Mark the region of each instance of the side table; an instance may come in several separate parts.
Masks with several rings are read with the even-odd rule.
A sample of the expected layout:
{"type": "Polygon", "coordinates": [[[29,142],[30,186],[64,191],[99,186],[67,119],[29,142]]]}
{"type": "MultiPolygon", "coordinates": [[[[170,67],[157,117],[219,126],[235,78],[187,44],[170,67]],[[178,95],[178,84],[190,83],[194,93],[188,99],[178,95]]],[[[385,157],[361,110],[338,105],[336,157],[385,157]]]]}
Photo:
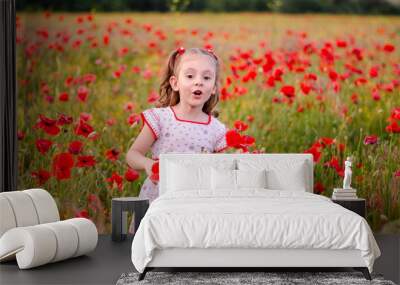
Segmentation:
{"type": "Polygon", "coordinates": [[[147,199],[136,197],[121,197],[117,198],[112,198],[112,241],[122,241],[126,239],[127,235],[127,216],[128,212],[134,212],[135,227],[135,231],[138,229],[140,222],[144,216],[149,206],[149,200],[147,199]]]}
{"type": "Polygon", "coordinates": [[[364,218],[366,217],[366,200],[361,198],[356,198],[358,199],[354,199],[340,200],[332,199],[332,202],[336,203],[347,209],[348,209],[358,214],[364,218]]]}

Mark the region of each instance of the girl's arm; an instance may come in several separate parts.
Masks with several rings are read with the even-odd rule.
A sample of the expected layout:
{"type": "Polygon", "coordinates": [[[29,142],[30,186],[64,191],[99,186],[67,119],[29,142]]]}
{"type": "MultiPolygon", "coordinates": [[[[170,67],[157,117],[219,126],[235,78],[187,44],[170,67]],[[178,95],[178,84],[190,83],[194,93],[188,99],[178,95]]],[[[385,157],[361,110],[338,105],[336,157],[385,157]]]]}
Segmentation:
{"type": "Polygon", "coordinates": [[[138,136],[128,151],[126,155],[126,161],[128,165],[132,168],[136,170],[145,170],[148,176],[151,176],[151,167],[155,161],[151,159],[146,157],[145,155],[155,140],[155,139],[150,129],[147,124],[144,124],[142,129],[138,136]]]}

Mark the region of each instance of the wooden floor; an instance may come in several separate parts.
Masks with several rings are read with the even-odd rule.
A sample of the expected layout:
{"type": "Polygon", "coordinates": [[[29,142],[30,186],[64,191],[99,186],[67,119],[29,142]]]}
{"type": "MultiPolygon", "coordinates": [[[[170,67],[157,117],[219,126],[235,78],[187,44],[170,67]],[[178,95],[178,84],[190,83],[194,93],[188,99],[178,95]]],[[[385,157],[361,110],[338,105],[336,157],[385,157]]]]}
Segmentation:
{"type": "MultiPolygon", "coordinates": [[[[0,285],[17,284],[115,284],[122,273],[135,271],[130,258],[131,242],[131,238],[123,242],[118,243],[112,242],[110,236],[99,236],[99,241],[96,250],[86,256],[83,256],[27,270],[19,270],[15,261],[0,264],[0,285]]],[[[382,252],[382,256],[376,261],[374,268],[374,272],[383,274],[386,279],[391,280],[398,284],[400,280],[400,235],[375,235],[376,239],[382,252]]],[[[312,269],[306,271],[313,271],[312,269]]]]}

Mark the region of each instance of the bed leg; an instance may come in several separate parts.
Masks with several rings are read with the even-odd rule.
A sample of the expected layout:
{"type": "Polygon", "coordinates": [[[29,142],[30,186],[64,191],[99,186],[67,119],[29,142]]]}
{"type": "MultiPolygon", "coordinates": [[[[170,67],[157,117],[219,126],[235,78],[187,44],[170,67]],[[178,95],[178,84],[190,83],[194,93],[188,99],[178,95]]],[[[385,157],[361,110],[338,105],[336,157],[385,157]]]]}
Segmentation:
{"type": "Polygon", "coordinates": [[[356,269],[354,270],[360,271],[362,272],[365,278],[365,279],[370,280],[372,280],[371,276],[367,267],[357,267],[353,269],[356,269]]]}
{"type": "Polygon", "coordinates": [[[138,281],[140,281],[144,279],[146,274],[148,270],[148,268],[146,267],[143,272],[139,274],[138,281]]]}

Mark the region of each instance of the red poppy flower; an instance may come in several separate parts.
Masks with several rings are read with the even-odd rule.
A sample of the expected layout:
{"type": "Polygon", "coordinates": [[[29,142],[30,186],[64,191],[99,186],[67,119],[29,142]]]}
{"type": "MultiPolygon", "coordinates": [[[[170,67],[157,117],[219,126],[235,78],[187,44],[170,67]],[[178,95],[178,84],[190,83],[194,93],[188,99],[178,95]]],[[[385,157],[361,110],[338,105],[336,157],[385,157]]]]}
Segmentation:
{"type": "Polygon", "coordinates": [[[359,86],[364,85],[368,82],[366,78],[362,77],[357,78],[354,82],[355,86],[359,86]]]}
{"type": "Polygon", "coordinates": [[[246,88],[242,86],[235,86],[234,91],[234,93],[238,95],[239,96],[245,95],[247,92],[247,88],[246,88]]]}
{"type": "Polygon", "coordinates": [[[234,123],[235,130],[236,128],[239,131],[245,131],[248,127],[249,126],[245,123],[239,120],[236,120],[234,123]]]}
{"type": "Polygon", "coordinates": [[[155,181],[159,181],[159,161],[155,161],[152,166],[151,171],[152,171],[152,175],[150,176],[150,180],[155,181]]]}
{"type": "Polygon", "coordinates": [[[330,70],[329,73],[329,77],[332,81],[336,81],[338,79],[338,75],[334,70],[330,70]]]}
{"type": "Polygon", "coordinates": [[[368,135],[370,136],[366,136],[364,139],[364,144],[367,145],[372,145],[377,143],[378,141],[378,137],[375,135],[368,135]]]}
{"type": "Polygon", "coordinates": [[[339,143],[338,145],[337,143],[337,148],[339,151],[340,152],[344,152],[345,148],[345,145],[343,143],[339,143]]]}
{"type": "Polygon", "coordinates": [[[255,141],[254,137],[252,137],[247,135],[243,135],[241,139],[241,143],[242,147],[243,145],[245,146],[249,146],[255,143],[255,141]]]}
{"type": "Polygon", "coordinates": [[[318,163],[321,157],[322,151],[321,153],[321,148],[313,146],[312,147],[304,151],[304,153],[309,153],[313,155],[313,158],[314,162],[318,163]]]}
{"type": "Polygon", "coordinates": [[[35,128],[39,128],[46,132],[47,134],[55,136],[56,135],[60,132],[60,128],[56,125],[57,123],[57,121],[53,119],[48,118],[43,115],[40,114],[39,117],[39,122],[33,127],[35,128]]]}
{"type": "Polygon", "coordinates": [[[226,79],[226,86],[229,87],[231,85],[232,81],[231,77],[228,76],[226,79]]]}
{"type": "Polygon", "coordinates": [[[83,77],[83,81],[86,83],[94,83],[96,80],[96,75],[91,73],[87,73],[89,74],[85,74],[83,77]]]}
{"type": "Polygon", "coordinates": [[[394,173],[395,178],[396,177],[400,177],[400,169],[398,170],[394,173]]]}
{"type": "Polygon", "coordinates": [[[77,48],[79,48],[82,43],[82,41],[80,40],[76,40],[72,43],[72,47],[76,49],[77,48]]]}
{"type": "Polygon", "coordinates": [[[110,118],[106,120],[106,124],[109,126],[112,126],[116,124],[117,120],[114,118],[110,118]]]}
{"type": "Polygon", "coordinates": [[[248,115],[246,118],[248,122],[253,122],[254,120],[254,116],[252,115],[248,115]]]}
{"type": "Polygon", "coordinates": [[[82,168],[83,167],[89,167],[94,166],[96,162],[94,156],[88,155],[86,156],[78,156],[77,158],[76,167],[82,168]]]}
{"type": "Polygon", "coordinates": [[[225,137],[226,135],[226,141],[228,146],[231,147],[238,147],[241,143],[241,135],[235,130],[229,130],[228,132],[227,130],[225,137]]]}
{"type": "Polygon", "coordinates": [[[342,48],[348,47],[347,46],[347,42],[343,40],[337,40],[336,43],[337,47],[342,48]]]}
{"type": "Polygon", "coordinates": [[[116,78],[114,79],[120,78],[120,77],[122,73],[120,70],[117,70],[113,72],[113,78],[116,78]]]}
{"type": "Polygon", "coordinates": [[[328,48],[325,47],[321,49],[320,56],[321,60],[327,64],[333,65],[334,63],[334,59],[335,57],[331,50],[328,48]]]}
{"type": "Polygon", "coordinates": [[[71,124],[73,120],[72,116],[68,116],[64,114],[60,114],[57,120],[57,125],[62,125],[71,124]]]}
{"type": "Polygon", "coordinates": [[[80,120],[82,120],[86,122],[90,121],[92,119],[92,115],[88,113],[83,112],[81,113],[80,114],[80,120]]]}
{"type": "Polygon", "coordinates": [[[109,43],[109,35],[107,34],[106,33],[103,37],[103,41],[104,45],[108,45],[109,43]]]}
{"type": "Polygon", "coordinates": [[[60,92],[58,99],[59,97],[59,101],[66,102],[69,100],[69,96],[67,92],[62,92],[61,94],[60,92]]]}
{"type": "Polygon", "coordinates": [[[395,50],[395,46],[391,44],[385,44],[383,48],[384,51],[390,53],[394,51],[395,50]]]}
{"type": "Polygon", "coordinates": [[[273,103],[281,103],[281,99],[277,97],[273,97],[272,100],[273,103]]]}
{"type": "Polygon", "coordinates": [[[141,71],[140,67],[136,66],[133,66],[131,70],[131,72],[135,74],[139,74],[141,71]]]}
{"type": "Polygon", "coordinates": [[[41,169],[39,170],[35,172],[35,171],[31,173],[31,176],[38,179],[39,185],[42,185],[47,182],[47,181],[51,176],[50,172],[49,172],[45,170],[41,169]]]}
{"type": "Polygon", "coordinates": [[[74,160],[72,155],[68,153],[61,153],[53,157],[53,175],[59,180],[65,179],[69,179],[71,176],[71,169],[73,168],[74,164],[74,160]]]}
{"type": "Polygon", "coordinates": [[[50,95],[45,95],[44,99],[49,103],[53,103],[54,101],[54,97],[50,95]]]}
{"type": "Polygon", "coordinates": [[[79,100],[80,101],[82,102],[86,102],[88,96],[89,90],[84,86],[80,86],[77,91],[77,96],[79,100]]]}
{"type": "Polygon", "coordinates": [[[363,60],[363,51],[361,49],[357,48],[353,48],[354,49],[350,52],[358,59],[356,60],[360,60],[359,61],[363,60]]]}
{"type": "Polygon", "coordinates": [[[385,130],[390,133],[400,133],[400,127],[397,121],[393,121],[387,126],[386,126],[385,130]]]}
{"type": "Polygon", "coordinates": [[[286,86],[281,87],[280,92],[284,95],[289,98],[293,98],[295,95],[295,88],[293,86],[289,85],[284,85],[286,86]]]}
{"type": "Polygon", "coordinates": [[[325,148],[325,146],[332,145],[334,142],[335,144],[335,139],[334,139],[327,137],[322,137],[317,141],[320,142],[325,148]]]}
{"type": "Polygon", "coordinates": [[[132,182],[138,179],[140,175],[139,174],[137,171],[131,168],[128,168],[126,172],[125,173],[125,179],[130,182],[132,182]]]}
{"type": "Polygon", "coordinates": [[[326,167],[330,167],[333,168],[339,173],[341,169],[341,165],[340,167],[338,159],[336,156],[332,156],[331,160],[327,162],[324,163],[325,168],[326,167]]]}
{"type": "Polygon", "coordinates": [[[274,79],[277,81],[282,81],[283,70],[280,68],[276,68],[273,73],[274,79]]]}
{"type": "Polygon", "coordinates": [[[123,185],[123,180],[122,176],[120,176],[117,172],[113,172],[113,174],[108,178],[105,180],[111,185],[109,185],[112,189],[116,187],[117,187],[119,191],[122,191],[123,185]]]}
{"type": "Polygon", "coordinates": [[[304,112],[304,107],[300,105],[299,105],[296,110],[299,114],[300,113],[304,112]]]}
{"type": "Polygon", "coordinates": [[[52,141],[45,139],[37,139],[35,144],[38,150],[41,154],[45,154],[49,150],[53,143],[52,141]]]}
{"type": "Polygon", "coordinates": [[[68,152],[69,150],[69,153],[77,155],[76,154],[82,153],[81,152],[83,149],[83,143],[80,141],[72,141],[69,145],[68,152]]]}
{"type": "Polygon", "coordinates": [[[114,161],[118,160],[118,157],[120,153],[120,151],[114,148],[107,150],[105,154],[107,158],[108,159],[112,161],[114,161]]]}
{"type": "Polygon", "coordinates": [[[301,82],[300,85],[301,91],[302,89],[303,94],[307,95],[311,91],[311,87],[308,83],[304,82],[301,82]]]}
{"type": "Polygon", "coordinates": [[[355,93],[354,92],[351,96],[351,101],[352,99],[353,104],[358,104],[358,95],[355,93]]]}
{"type": "Polygon", "coordinates": [[[394,120],[400,120],[400,107],[395,107],[397,108],[394,108],[391,112],[390,118],[394,120]]]}
{"type": "Polygon", "coordinates": [[[135,125],[140,122],[141,118],[140,115],[135,114],[131,114],[127,119],[127,123],[132,126],[135,125]]]}
{"type": "Polygon", "coordinates": [[[381,97],[377,89],[374,88],[372,91],[372,94],[371,95],[373,100],[376,101],[380,101],[381,99],[381,97]]]}
{"type": "Polygon", "coordinates": [[[325,189],[324,185],[320,182],[316,182],[314,185],[314,193],[318,194],[322,194],[325,190],[325,189]]]}
{"type": "Polygon", "coordinates": [[[378,66],[374,66],[370,68],[369,73],[370,77],[373,78],[377,77],[378,75],[379,68],[378,66]]]}
{"type": "Polygon", "coordinates": [[[83,209],[79,211],[76,211],[75,213],[75,217],[78,218],[84,218],[89,219],[89,213],[87,209],[83,209]]]}
{"type": "Polygon", "coordinates": [[[121,47],[118,53],[121,57],[125,55],[129,52],[129,48],[127,47],[121,47]]]}
{"type": "Polygon", "coordinates": [[[17,132],[17,136],[18,140],[23,140],[25,137],[25,133],[22,131],[18,130],[17,132]]]}
{"type": "Polygon", "coordinates": [[[69,87],[73,82],[74,78],[71,76],[69,76],[65,79],[64,83],[65,87],[69,87]]]}
{"type": "Polygon", "coordinates": [[[77,125],[75,129],[75,133],[76,135],[80,135],[86,137],[87,137],[94,131],[93,127],[86,123],[85,122],[84,120],[80,120],[79,124],[77,125]]]}
{"type": "Polygon", "coordinates": [[[148,103],[153,103],[157,101],[159,97],[158,93],[155,91],[151,91],[150,94],[149,94],[147,99],[148,103]]]}
{"type": "Polygon", "coordinates": [[[304,77],[305,80],[311,80],[316,81],[317,79],[317,75],[313,73],[307,73],[309,74],[305,74],[304,77]]]}
{"type": "Polygon", "coordinates": [[[127,102],[124,106],[124,110],[127,112],[132,112],[134,110],[135,106],[136,105],[132,102],[127,102]]]}
{"type": "Polygon", "coordinates": [[[149,69],[147,69],[142,72],[142,77],[145,79],[149,79],[153,76],[153,72],[149,69]]]}
{"type": "Polygon", "coordinates": [[[41,85],[40,89],[43,95],[48,95],[50,93],[50,89],[48,85],[44,82],[41,82],[40,86],[41,85]]]}

